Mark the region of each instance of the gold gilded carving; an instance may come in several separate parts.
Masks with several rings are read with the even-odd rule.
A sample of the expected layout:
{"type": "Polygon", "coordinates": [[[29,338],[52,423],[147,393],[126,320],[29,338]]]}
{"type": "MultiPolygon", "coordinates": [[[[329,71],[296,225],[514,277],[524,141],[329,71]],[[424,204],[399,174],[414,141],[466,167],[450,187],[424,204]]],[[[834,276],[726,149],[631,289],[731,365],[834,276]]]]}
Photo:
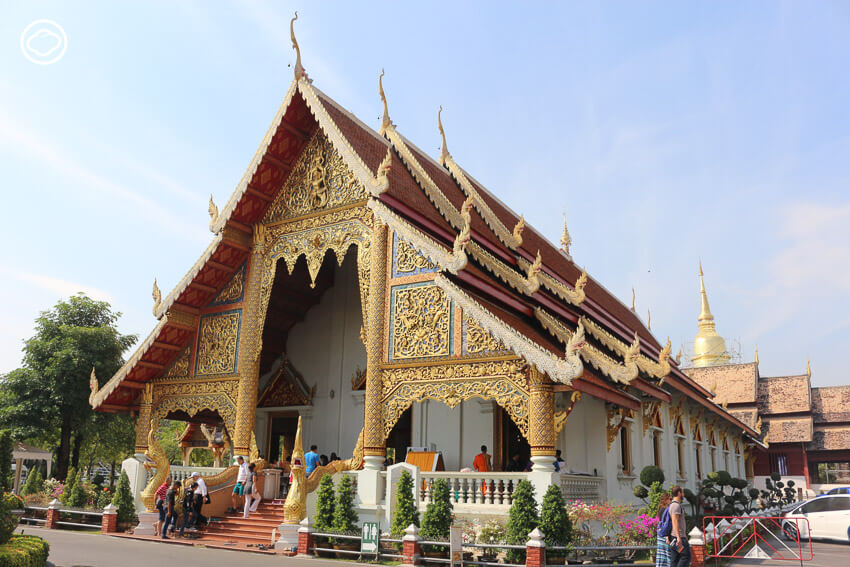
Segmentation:
{"type": "Polygon", "coordinates": [[[235,274],[232,278],[218,294],[213,301],[214,304],[234,303],[243,297],[244,286],[245,264],[235,274]]]}
{"type": "Polygon", "coordinates": [[[553,383],[541,372],[532,365],[529,369],[529,426],[528,439],[532,456],[554,456],[555,452],[554,402],[553,383]]]}
{"type": "Polygon", "coordinates": [[[435,265],[422,255],[409,243],[399,238],[396,242],[396,272],[401,273],[408,273],[417,272],[423,270],[434,270],[438,268],[435,265]]]}
{"type": "Polygon", "coordinates": [[[169,323],[173,323],[182,327],[194,329],[197,322],[197,316],[191,313],[185,311],[174,309],[173,308],[166,311],[166,316],[169,323]]]}
{"type": "Polygon", "coordinates": [[[283,187],[264,216],[263,224],[273,223],[309,213],[317,210],[337,208],[353,202],[364,200],[368,197],[367,192],[351,173],[342,158],[322,131],[317,130],[296,162],[283,187]]]}
{"type": "Polygon", "coordinates": [[[364,453],[372,458],[385,455],[384,415],[385,409],[381,401],[383,374],[381,367],[385,349],[385,333],[384,329],[388,250],[387,226],[380,222],[375,222],[371,234],[369,295],[368,300],[370,313],[365,334],[366,338],[365,342],[367,359],[366,378],[366,389],[364,401],[364,453]]]}
{"type": "Polygon", "coordinates": [[[643,434],[645,435],[651,427],[658,427],[661,418],[660,413],[661,405],[661,401],[652,401],[642,403],[642,418],[643,434]]]}
{"type": "Polygon", "coordinates": [[[158,286],[156,278],[153,283],[152,293],[152,297],[154,304],[152,310],[155,316],[161,304],[162,298],[161,290],[158,286]]]}
{"type": "Polygon", "coordinates": [[[519,220],[514,227],[512,232],[512,236],[515,242],[517,248],[521,246],[523,242],[522,235],[523,231],[524,233],[525,225],[524,216],[521,216],[519,220]]]}
{"type": "Polygon", "coordinates": [[[435,285],[421,285],[393,289],[392,340],[392,359],[403,359],[440,356],[449,355],[451,311],[450,310],[451,302],[443,291],[435,285]]]}
{"type": "Polygon", "coordinates": [[[139,413],[136,419],[135,427],[136,431],[135,452],[143,452],[147,447],[147,436],[150,426],[153,396],[153,386],[149,381],[145,386],[140,395],[140,406],[139,413]]]}
{"type": "Polygon", "coordinates": [[[357,258],[358,279],[361,303],[362,320],[361,333],[361,340],[365,347],[366,343],[365,329],[367,328],[368,309],[369,309],[368,299],[370,280],[370,240],[358,243],[357,258]]]}
{"type": "Polygon", "coordinates": [[[164,379],[188,378],[190,371],[189,367],[191,355],[191,346],[186,347],[163,376],[164,379]]]}
{"type": "Polygon", "coordinates": [[[204,317],[201,322],[199,333],[196,372],[197,376],[221,374],[230,374],[235,372],[241,312],[235,311],[204,317]]]}
{"type": "Polygon", "coordinates": [[[170,463],[164,452],[160,447],[155,437],[155,431],[159,424],[158,419],[151,422],[150,430],[147,437],[148,443],[145,455],[154,462],[152,464],[145,461],[144,465],[148,470],[155,467],[156,471],[140,495],[140,497],[145,507],[146,512],[155,512],[155,508],[156,492],[160,485],[165,482],[168,477],[170,470],[170,463]]]}
{"type": "MultiPolygon", "coordinates": [[[[583,316],[580,319],[589,333],[612,350],[625,358],[634,355],[634,342],[630,345],[620,340],[599,325],[583,316]]],[[[655,361],[643,355],[639,354],[639,347],[635,361],[638,368],[648,374],[657,378],[663,378],[670,372],[669,355],[672,347],[666,344],[659,355],[659,361],[655,361]]]]}
{"type": "Polygon", "coordinates": [[[485,329],[466,314],[463,318],[463,322],[465,329],[465,343],[466,351],[472,354],[500,352],[508,350],[503,344],[485,329]]]}
{"type": "Polygon", "coordinates": [[[556,435],[560,433],[560,432],[566,424],[569,416],[577,403],[582,398],[582,393],[578,391],[573,391],[571,397],[571,401],[569,405],[566,409],[561,409],[554,414],[554,427],[556,435]]]}
{"type": "Polygon", "coordinates": [[[570,256],[570,248],[572,243],[572,239],[567,227],[566,213],[564,213],[564,218],[563,229],[560,241],[561,250],[568,256],[570,256]]]}
{"type": "Polygon", "coordinates": [[[542,267],[542,257],[540,251],[538,250],[534,262],[528,267],[527,274],[527,280],[525,283],[525,291],[531,296],[539,290],[541,283],[539,277],[542,267]]]}
{"type": "Polygon", "coordinates": [[[208,205],[208,212],[210,217],[209,228],[211,232],[216,233],[215,225],[217,224],[219,216],[219,210],[213,199],[212,193],[211,193],[208,205]]]}
{"type": "MultiPolygon", "coordinates": [[[[562,299],[572,304],[577,305],[581,304],[584,300],[586,296],[584,289],[589,278],[584,270],[577,280],[572,290],[561,282],[543,271],[540,271],[537,276],[541,285],[562,299]]],[[[518,262],[519,267],[527,272],[533,264],[529,262],[525,258],[519,257],[518,262]]],[[[518,283],[515,285],[528,285],[518,283]]],[[[523,289],[520,286],[516,289],[523,289]]],[[[494,259],[492,261],[499,262],[494,259]]]]}
{"type": "Polygon", "coordinates": [[[93,365],[90,377],[90,389],[89,404],[92,405],[99,388],[98,381],[96,375],[95,368],[93,365]]]}
{"type": "Polygon", "coordinates": [[[430,399],[445,403],[454,408],[463,401],[476,397],[495,401],[507,411],[524,436],[528,436],[528,415],[527,410],[528,394],[524,370],[525,362],[519,359],[513,359],[464,363],[436,364],[414,367],[390,367],[382,370],[383,392],[383,401],[385,417],[383,435],[388,435],[400,416],[412,403],[430,399]]]}
{"type": "Polygon", "coordinates": [[[607,411],[607,425],[606,429],[607,447],[608,451],[616,438],[620,431],[624,427],[627,418],[631,417],[633,413],[631,409],[610,406],[607,411]]]}
{"type": "Polygon", "coordinates": [[[692,433],[696,439],[697,431],[699,427],[699,422],[704,410],[704,407],[700,407],[696,413],[692,413],[689,422],[692,433]]]}

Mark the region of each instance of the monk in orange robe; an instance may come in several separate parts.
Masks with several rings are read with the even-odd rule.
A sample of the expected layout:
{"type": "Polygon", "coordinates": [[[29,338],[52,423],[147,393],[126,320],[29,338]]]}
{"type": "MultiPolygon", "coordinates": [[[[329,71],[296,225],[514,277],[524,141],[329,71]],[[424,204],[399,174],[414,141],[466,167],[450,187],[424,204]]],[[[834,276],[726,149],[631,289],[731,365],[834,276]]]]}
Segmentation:
{"type": "MultiPolygon", "coordinates": [[[[489,472],[492,470],[491,455],[487,453],[487,449],[486,445],[481,445],[481,452],[474,458],[473,467],[476,472],[489,472]]],[[[482,481],[480,491],[481,489],[481,494],[485,494],[487,491],[486,481],[482,481]]]]}

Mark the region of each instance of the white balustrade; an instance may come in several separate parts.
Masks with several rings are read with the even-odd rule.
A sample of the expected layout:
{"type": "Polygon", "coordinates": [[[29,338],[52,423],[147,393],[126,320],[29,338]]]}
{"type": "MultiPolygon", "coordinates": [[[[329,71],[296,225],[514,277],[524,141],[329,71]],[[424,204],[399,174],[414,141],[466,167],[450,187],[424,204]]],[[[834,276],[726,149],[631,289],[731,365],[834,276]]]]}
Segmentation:
{"type": "Polygon", "coordinates": [[[474,506],[491,505],[511,506],[513,492],[518,482],[526,478],[526,474],[521,472],[517,473],[492,472],[486,473],[434,472],[421,471],[420,476],[419,496],[422,503],[426,504],[432,501],[433,484],[440,478],[447,483],[451,499],[454,505],[474,506]]]}
{"type": "Polygon", "coordinates": [[[596,476],[562,474],[560,483],[562,494],[565,500],[579,500],[590,504],[602,502],[605,498],[604,487],[604,478],[596,476]]]}

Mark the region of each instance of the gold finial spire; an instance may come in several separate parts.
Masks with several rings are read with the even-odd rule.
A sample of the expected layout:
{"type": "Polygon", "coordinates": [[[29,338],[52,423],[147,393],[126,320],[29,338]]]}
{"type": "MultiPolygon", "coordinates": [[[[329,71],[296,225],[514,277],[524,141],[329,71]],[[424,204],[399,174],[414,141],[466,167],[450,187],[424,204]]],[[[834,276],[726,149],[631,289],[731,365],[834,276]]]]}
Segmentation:
{"type": "Polygon", "coordinates": [[[564,212],[564,217],[563,230],[560,242],[561,246],[561,250],[568,256],[570,256],[570,248],[572,240],[567,227],[567,221],[566,212],[564,212]]]}
{"type": "Polygon", "coordinates": [[[296,62],[294,70],[294,76],[296,81],[302,79],[300,78],[308,79],[307,74],[301,63],[301,55],[299,46],[294,33],[294,23],[298,18],[298,14],[295,10],[295,15],[291,20],[290,27],[292,46],[296,51],[296,62]]]}
{"type": "Polygon", "coordinates": [[[632,298],[630,310],[633,312],[636,312],[635,303],[636,298],[635,289],[636,288],[632,287],[632,298]]]}
{"type": "Polygon", "coordinates": [[[217,206],[214,201],[212,194],[211,193],[208,206],[208,212],[210,217],[210,221],[209,226],[210,231],[214,232],[214,226],[218,219],[219,214],[219,210],[217,206]]]}
{"type": "Polygon", "coordinates": [[[297,460],[299,465],[305,466],[302,439],[302,425],[301,416],[299,416],[298,421],[295,439],[293,445],[291,456],[291,464],[295,465],[297,460]]]}
{"type": "Polygon", "coordinates": [[[807,368],[806,373],[809,378],[811,377],[811,370],[810,359],[808,355],[807,356],[807,368]]]}
{"type": "Polygon", "coordinates": [[[757,365],[759,362],[759,358],[758,347],[756,344],[755,349],[755,354],[754,361],[757,365]]]}
{"type": "Polygon", "coordinates": [[[153,285],[152,293],[152,297],[154,302],[153,309],[155,315],[161,303],[162,295],[160,290],[158,286],[156,278],[155,279],[153,285]]]}
{"type": "Polygon", "coordinates": [[[382,83],[382,79],[385,73],[383,67],[381,73],[379,77],[379,92],[381,99],[383,103],[383,115],[381,125],[379,129],[379,134],[384,135],[386,131],[392,124],[389,115],[388,110],[388,106],[386,96],[383,87],[382,83]]]}
{"type": "Polygon", "coordinates": [[[446,162],[450,155],[448,151],[447,146],[446,138],[444,130],[441,119],[442,106],[440,106],[438,113],[438,125],[442,140],[441,152],[439,162],[441,165],[445,165],[446,162]]]}
{"type": "Polygon", "coordinates": [[[649,308],[647,311],[648,316],[647,321],[647,327],[650,331],[651,329],[651,312],[649,308]]]}
{"type": "Polygon", "coordinates": [[[710,310],[704,282],[704,273],[700,260],[699,265],[700,295],[700,312],[698,318],[698,333],[694,341],[694,353],[692,360],[695,367],[703,367],[724,364],[729,361],[729,356],[724,339],[718,335],[715,329],[714,317],[710,310]]]}

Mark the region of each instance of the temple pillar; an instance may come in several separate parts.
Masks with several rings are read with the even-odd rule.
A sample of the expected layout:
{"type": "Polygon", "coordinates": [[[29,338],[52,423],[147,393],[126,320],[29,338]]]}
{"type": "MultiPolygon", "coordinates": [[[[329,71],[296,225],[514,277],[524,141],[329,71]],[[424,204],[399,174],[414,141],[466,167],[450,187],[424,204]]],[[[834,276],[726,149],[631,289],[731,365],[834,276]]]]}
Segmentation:
{"type": "Polygon", "coordinates": [[[543,472],[554,472],[556,434],[554,426],[554,397],[553,384],[546,376],[534,366],[530,366],[529,375],[529,414],[528,441],[531,449],[532,471],[543,472]]]}
{"type": "Polygon", "coordinates": [[[151,425],[152,401],[152,394],[153,386],[149,381],[145,386],[141,393],[141,399],[139,411],[135,421],[135,427],[136,431],[135,440],[135,454],[144,454],[148,447],[148,442],[147,438],[151,425]]]}
{"type": "Polygon", "coordinates": [[[259,370],[265,307],[261,297],[264,266],[265,240],[265,227],[258,223],[254,228],[253,247],[247,270],[245,289],[245,301],[243,307],[243,322],[239,352],[238,371],[240,377],[237,398],[237,407],[235,429],[232,440],[233,444],[234,456],[249,456],[251,435],[254,431],[258,391],[259,370]]]}
{"type": "Polygon", "coordinates": [[[386,225],[376,217],[371,240],[369,286],[368,300],[369,304],[366,334],[367,366],[364,427],[364,469],[375,471],[381,470],[385,457],[385,441],[383,421],[382,394],[382,379],[380,366],[383,354],[384,316],[385,311],[384,300],[386,283],[387,235],[386,225]]]}

